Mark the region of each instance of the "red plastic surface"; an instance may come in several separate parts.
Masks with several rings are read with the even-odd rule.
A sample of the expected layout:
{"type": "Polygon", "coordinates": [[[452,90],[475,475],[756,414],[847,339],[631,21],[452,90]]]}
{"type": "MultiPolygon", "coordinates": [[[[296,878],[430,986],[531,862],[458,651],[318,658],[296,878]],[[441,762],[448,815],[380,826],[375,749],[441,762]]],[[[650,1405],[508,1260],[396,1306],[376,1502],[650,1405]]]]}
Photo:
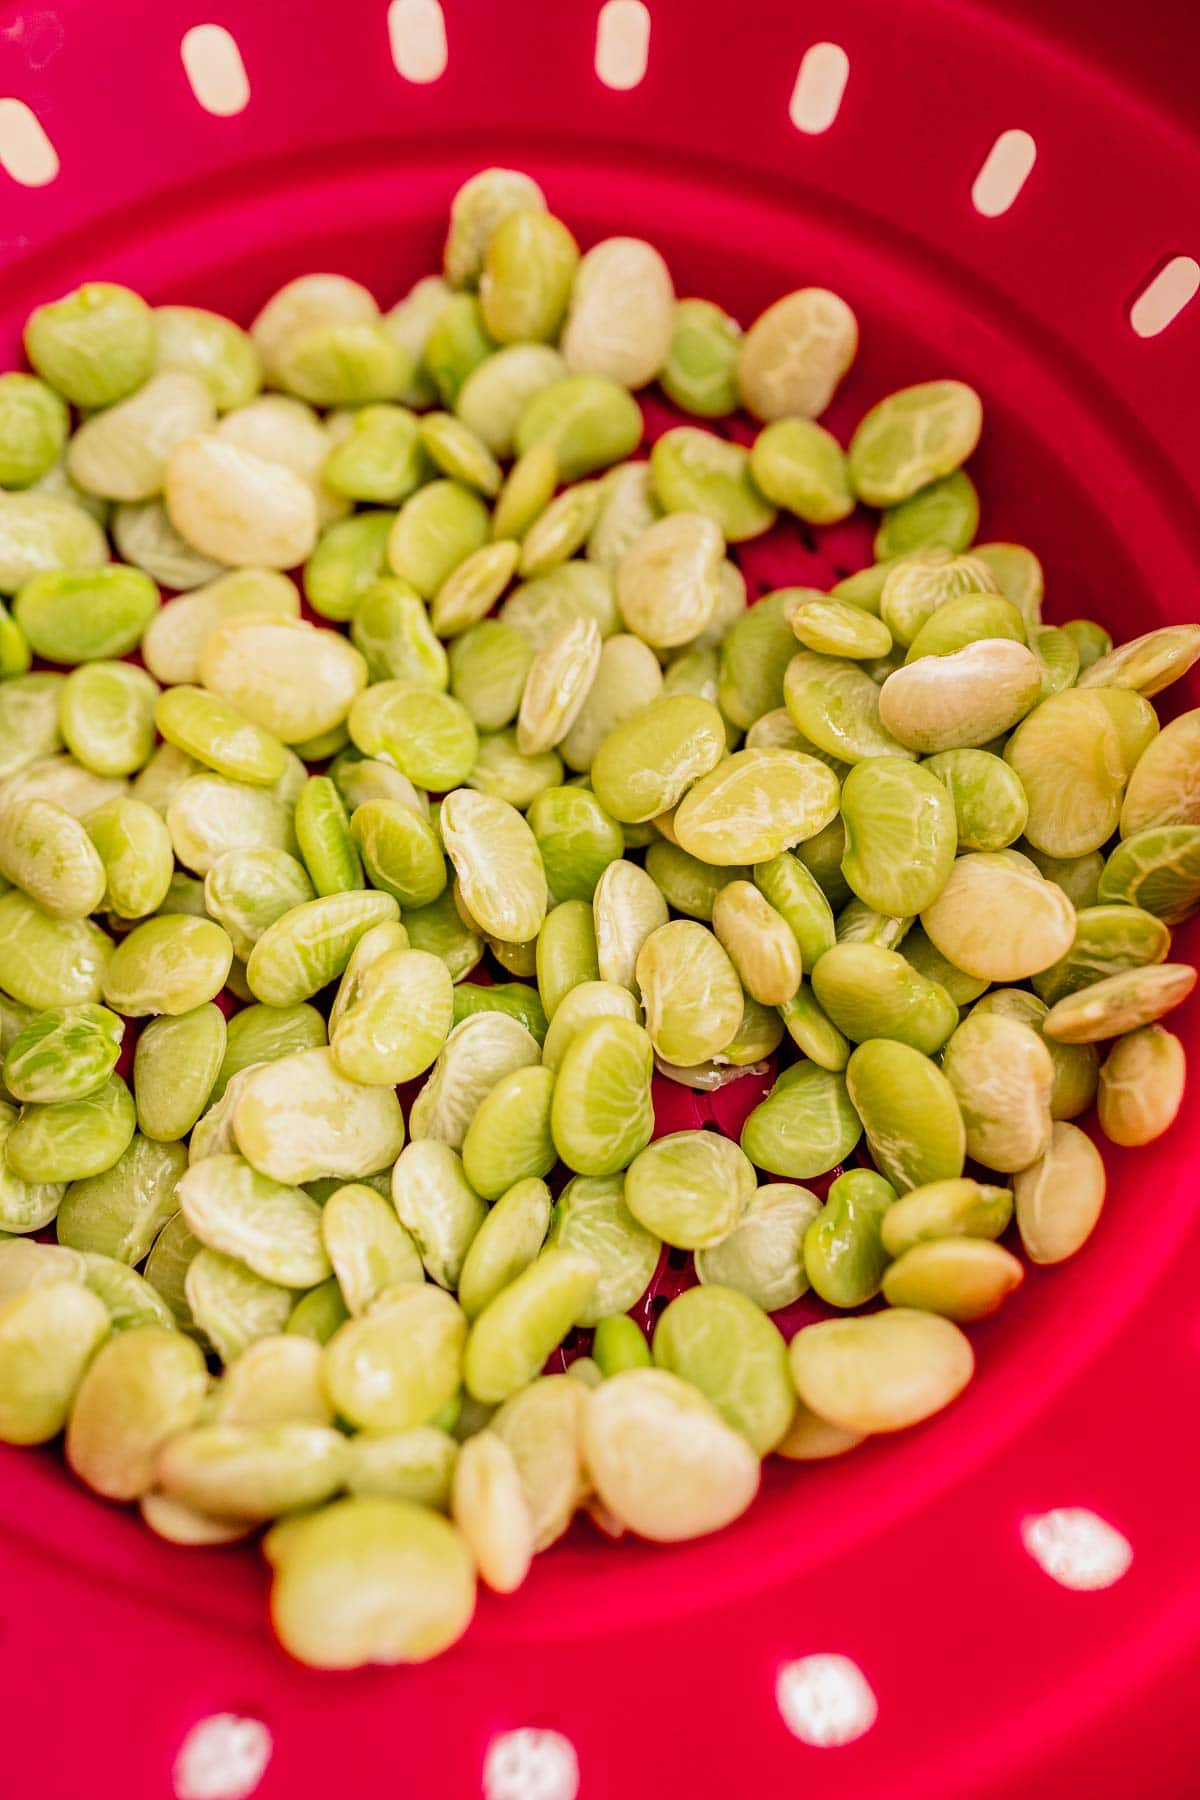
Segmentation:
{"type": "MultiPolygon", "coordinates": [[[[981,536],[1027,540],[1047,563],[1050,618],[1092,614],[1123,635],[1200,611],[1200,486],[1194,432],[1200,389],[1200,302],[1157,339],[1139,341],[1126,321],[1129,302],[1167,257],[1197,249],[1200,167],[1193,98],[1200,18],[1192,5],[850,0],[799,8],[790,0],[654,0],[648,74],[633,92],[607,92],[593,74],[594,4],[446,0],[448,68],[432,85],[406,83],[390,62],[383,1],[62,0],[47,7],[0,5],[0,90],[33,106],[62,159],[57,182],[27,191],[0,174],[0,359],[10,364],[27,307],[88,275],[127,279],[156,299],[198,300],[245,315],[285,276],[322,265],[363,277],[388,302],[435,260],[448,198],[461,178],[489,160],[529,167],[585,242],[616,229],[645,233],[668,254],[680,291],[710,294],[744,318],[787,287],[817,281],[846,294],[863,322],[863,352],[826,421],[841,434],[888,387],[937,374],[962,375],[983,392],[989,428],[974,467],[986,502],[981,536]],[[214,16],[236,34],[252,86],[249,107],[232,119],[210,118],[192,99],[178,55],[183,30],[214,16]],[[800,56],[821,38],[846,47],[851,75],[836,123],[821,137],[797,133],[786,109],[800,56]],[[995,135],[1014,125],[1034,134],[1039,160],[1010,213],[989,221],[972,210],[969,187],[995,135]]],[[[877,1796],[1182,1796],[1195,1791],[1200,1570],[1195,1419],[1200,1382],[1200,1110],[1194,1098],[1168,1139],[1132,1156],[1106,1149],[1111,1199],[1094,1241],[1072,1265],[1032,1275],[998,1319],[974,1330],[979,1377],[955,1408],[919,1431],[832,1464],[770,1471],[759,1505],[720,1538],[670,1550],[604,1543],[580,1525],[512,1601],[484,1599],[467,1640],[423,1669],[318,1678],[286,1663],[263,1628],[265,1577],[253,1552],[175,1551],[68,1484],[53,1453],[0,1456],[0,1684],[7,1722],[0,1794],[49,1800],[169,1795],[174,1755],[196,1720],[227,1710],[265,1721],[275,1739],[261,1800],[394,1793],[434,1800],[478,1796],[486,1748],[498,1732],[547,1725],[575,1744],[584,1800],[784,1794],[877,1796]],[[847,1747],[816,1749],[788,1734],[774,1699],[780,1665],[822,1651],[852,1658],[879,1704],[875,1725],[847,1747]],[[1103,1592],[1057,1586],[1022,1548],[1023,1519],[1072,1505],[1092,1509],[1133,1545],[1130,1571],[1103,1592]]],[[[763,583],[811,566],[800,540],[760,551],[763,583]]],[[[865,561],[862,531],[825,536],[818,567],[865,561]]],[[[1197,1007],[1178,1026],[1200,1063],[1197,1007]]]]}

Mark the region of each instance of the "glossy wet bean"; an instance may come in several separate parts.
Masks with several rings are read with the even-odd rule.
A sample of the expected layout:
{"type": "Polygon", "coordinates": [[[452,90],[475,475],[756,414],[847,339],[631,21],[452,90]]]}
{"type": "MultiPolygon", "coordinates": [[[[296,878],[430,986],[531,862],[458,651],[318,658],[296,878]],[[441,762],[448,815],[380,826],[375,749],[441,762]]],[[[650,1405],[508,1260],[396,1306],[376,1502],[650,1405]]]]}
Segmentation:
{"type": "Polygon", "coordinates": [[[1052,1006],[1043,1026],[1047,1035],[1069,1044],[1095,1042],[1120,1036],[1156,1021],[1185,1001],[1196,985],[1197,972],[1191,965],[1166,962],[1116,973],[1065,997],[1052,1006]]]}
{"type": "Polygon", "coordinates": [[[417,1426],[401,1432],[359,1433],[350,1442],[350,1468],[346,1484],[352,1494],[414,1501],[443,1511],[448,1509],[458,1447],[447,1433],[434,1426],[417,1426]]]}
{"type": "Polygon", "coordinates": [[[677,810],[674,827],[680,846],[706,862],[722,866],[768,861],[796,843],[815,835],[833,820],[838,806],[838,783],[832,772],[818,760],[787,749],[740,750],[722,761],[689,790],[677,810]]]}
{"type": "Polygon", "coordinates": [[[52,1222],[60,1211],[66,1190],[65,1182],[27,1181],[15,1174],[3,1158],[3,1148],[18,1119],[18,1108],[0,1101],[0,1231],[6,1239],[9,1235],[37,1232],[52,1222]]]}
{"type": "Polygon", "coordinates": [[[548,444],[557,458],[560,480],[572,481],[627,457],[642,439],[641,411],[623,386],[602,375],[580,374],[565,376],[534,393],[519,413],[514,433],[514,449],[522,456],[536,444],[548,444]]]}
{"type": "Polygon", "coordinates": [[[346,721],[356,696],[366,686],[368,675],[365,659],[340,633],[287,618],[265,618],[249,615],[227,621],[208,634],[201,651],[200,676],[204,687],[228,700],[260,726],[286,744],[306,743],[346,721]]]}
{"type": "Polygon", "coordinates": [[[980,508],[979,496],[969,476],[961,469],[927,484],[908,499],[886,510],[874,539],[873,550],[878,561],[930,546],[945,547],[953,551],[965,550],[972,542],[978,525],[980,508]]]}
{"type": "Polygon", "coordinates": [[[701,1283],[716,1282],[746,1295],[765,1311],[773,1312],[789,1305],[808,1289],[809,1281],[804,1252],[805,1233],[820,1210],[821,1202],[806,1187],[780,1181],[758,1187],[732,1231],[717,1243],[695,1251],[696,1272],[701,1283]]]}
{"type": "Polygon", "coordinates": [[[1080,678],[1081,688],[1114,687],[1132,689],[1147,697],[1153,696],[1186,673],[1200,655],[1200,627],[1191,623],[1163,627],[1134,638],[1093,662],[1080,678]]]}
{"type": "Polygon", "coordinates": [[[817,1000],[841,1032],[858,1044],[870,1038],[894,1038],[930,1056],[941,1048],[958,1022],[956,1003],[942,985],[911,965],[904,955],[875,943],[846,941],[833,946],[818,961],[810,976],[817,1000]]]}
{"type": "Polygon", "coordinates": [[[453,1028],[409,1116],[413,1141],[428,1137],[436,1138],[459,1150],[469,1126],[481,1102],[505,1073],[539,1063],[539,1047],[537,1041],[520,1022],[504,1013],[486,1012],[467,1017],[453,1028]]]}
{"type": "Polygon", "coordinates": [[[85,828],[64,809],[46,800],[32,798],[0,809],[0,873],[21,890],[44,912],[60,920],[81,921],[100,906],[106,886],[105,868],[85,828]]]}
{"type": "Polygon", "coordinates": [[[441,832],[446,852],[453,864],[472,915],[486,931],[509,942],[522,943],[535,937],[547,907],[546,877],[533,832],[513,806],[493,796],[458,789],[444,801],[441,817],[441,832]]]}
{"type": "Polygon", "coordinates": [[[4,1145],[7,1167],[19,1180],[36,1183],[74,1181],[103,1173],[117,1163],[133,1136],[136,1119],[134,1101],[124,1081],[114,1073],[104,1084],[82,1099],[26,1106],[4,1145]]]}
{"type": "Polygon", "coordinates": [[[907,750],[881,717],[881,691],[865,670],[854,662],[803,650],[794,655],[787,664],[783,687],[786,707],[799,731],[823,752],[844,763],[856,763],[882,756],[900,757],[916,753],[916,749],[907,750]]]}
{"type": "Polygon", "coordinates": [[[552,1200],[544,1181],[529,1177],[514,1184],[491,1208],[473,1237],[461,1267],[458,1283],[458,1300],[469,1319],[474,1320],[494,1298],[534,1261],[544,1244],[551,1220],[552,1200]]]}
{"type": "Polygon", "coordinates": [[[23,892],[16,888],[0,896],[0,958],[3,962],[5,991],[15,1000],[38,1010],[100,1002],[102,997],[104,973],[112,954],[112,942],[93,921],[86,919],[63,920],[51,917],[23,892]]]}
{"type": "Polygon", "coordinates": [[[647,527],[633,542],[616,568],[617,602],[626,628],[657,649],[668,649],[691,641],[706,627],[717,605],[724,543],[721,531],[711,518],[695,511],[677,511],[647,527]]]}
{"type": "Polygon", "coordinates": [[[555,1083],[554,1072],[540,1066],[524,1066],[500,1076],[477,1106],[462,1142],[463,1164],[468,1180],[485,1199],[495,1199],[518,1180],[547,1175],[557,1157],[551,1131],[551,1109],[555,1083]]]}
{"type": "Polygon", "coordinates": [[[598,1272],[594,1292],[576,1322],[583,1327],[593,1326],[610,1314],[627,1312],[644,1293],[658,1264],[662,1246],[660,1238],[635,1219],[625,1203],[623,1175],[597,1177],[578,1175],[568,1182],[555,1206],[548,1242],[591,1258],[598,1272]]]}
{"type": "Polygon", "coordinates": [[[1156,826],[1126,837],[1108,857],[1096,891],[1099,900],[1138,906],[1170,924],[1182,923],[1200,907],[1200,825],[1156,826]]]}
{"type": "Polygon", "coordinates": [[[834,1168],[850,1154],[862,1134],[862,1125],[848,1097],[845,1079],[839,1072],[825,1070],[810,1062],[793,1065],[778,1078],[770,1094],[749,1115],[741,1132],[741,1147],[757,1167],[790,1180],[805,1180],[834,1168]]]}
{"type": "Polygon", "coordinates": [[[982,1184],[967,1176],[947,1179],[913,1188],[889,1207],[881,1225],[882,1246],[889,1257],[897,1258],[917,1244],[953,1237],[996,1239],[1003,1234],[1012,1218],[1013,1196],[1008,1188],[982,1184]]]}
{"type": "Polygon", "coordinates": [[[169,1440],[156,1458],[156,1482],[166,1492],[199,1510],[216,1516],[263,1520],[314,1505],[336,1492],[344,1480],[347,1458],[345,1440],[329,1427],[305,1424],[263,1425],[201,1424],[169,1440]]]}
{"type": "Polygon", "coordinates": [[[320,1208],[298,1188],[266,1178],[239,1156],[214,1155],[192,1165],[179,1182],[178,1200],[188,1226],[201,1243],[236,1259],[268,1282],[296,1289],[311,1288],[328,1277],[331,1267],[322,1242],[320,1208]]]}
{"type": "Polygon", "coordinates": [[[729,1425],[741,1434],[761,1457],[776,1446],[792,1421],[795,1399],[784,1340],[776,1327],[755,1304],[736,1290],[709,1284],[678,1296],[663,1312],[655,1329],[652,1349],[655,1364],[670,1371],[703,1393],[729,1425]]]}
{"type": "Polygon", "coordinates": [[[634,1217],[662,1240],[679,1248],[696,1249],[717,1243],[735,1228],[755,1191],[754,1171],[743,1149],[713,1133],[684,1130],[659,1139],[642,1151],[626,1174],[625,1201],[634,1217]]]}
{"type": "Polygon", "coordinates": [[[462,1379],[463,1348],[467,1337],[467,1320],[453,1298],[436,1286],[402,1283],[384,1289],[361,1316],[342,1325],[324,1348],[324,1378],[328,1393],[340,1415],[363,1429],[394,1431],[429,1422],[457,1391],[462,1379]]]}
{"type": "Polygon", "coordinates": [[[1056,1073],[1051,1055],[1038,1030],[1014,1018],[976,1010],[956,1030],[945,1048],[941,1066],[958,1102],[965,1130],[967,1155],[991,1170],[1010,1173],[1029,1166],[1044,1153],[1052,1130],[1051,1105],[1056,1073]]]}
{"type": "Polygon", "coordinates": [[[404,1119],[393,1089],[383,1087],[366,1087],[341,1075],[328,1049],[302,1051],[247,1072],[232,1115],[237,1146],[256,1171],[281,1183],[298,1184],[330,1175],[355,1181],[391,1164],[404,1146],[404,1119]]]}
{"type": "Polygon", "coordinates": [[[529,668],[517,718],[517,747],[523,755],[537,755],[562,741],[577,718],[597,672],[601,648],[600,631],[593,618],[579,618],[564,624],[536,654],[529,668]]]}
{"type": "Polygon", "coordinates": [[[260,1278],[235,1259],[201,1245],[188,1235],[195,1248],[189,1258],[184,1279],[184,1297],[195,1325],[212,1345],[225,1364],[233,1362],[253,1341],[285,1329],[295,1300],[292,1292],[260,1278]]]}
{"type": "Polygon", "coordinates": [[[993,1313],[1024,1278],[1024,1267],[1009,1251],[989,1240],[966,1237],[954,1237],[920,1244],[904,1252],[886,1271],[883,1278],[883,1292],[890,1306],[919,1309],[962,1323],[972,1323],[993,1313]]]}
{"type": "Polygon", "coordinates": [[[892,634],[884,621],[845,601],[830,598],[804,601],[791,612],[792,631],[803,647],[815,652],[856,660],[868,660],[888,655],[892,648],[892,634]]]}
{"type": "Polygon", "coordinates": [[[879,1291],[889,1257],[880,1237],[883,1220],[897,1198],[895,1187],[872,1170],[854,1169],[843,1174],[832,1184],[824,1207],[809,1224],[804,1239],[804,1264],[810,1284],[825,1302],[845,1309],[863,1305],[879,1291]]]}
{"type": "Polygon", "coordinates": [[[847,478],[845,454],[834,436],[809,418],[778,417],[759,432],[751,451],[751,473],[756,484],[766,498],[812,525],[830,525],[846,517],[854,510],[854,497],[847,478]]]}
{"type": "Polygon", "coordinates": [[[227,933],[215,922],[182,915],[165,915],[138,926],[124,938],[108,964],[103,983],[107,1004],[129,1017],[163,1013],[174,1015],[189,1012],[213,998],[222,988],[231,966],[233,948],[227,933]]]}
{"type": "Polygon", "coordinates": [[[936,776],[899,758],[881,757],[850,770],[840,800],[847,840],[841,870],[854,893],[875,911],[908,916],[923,911],[943,890],[953,864],[958,837],[954,803],[936,776]]]}
{"type": "Polygon", "coordinates": [[[550,910],[538,934],[536,953],[537,988],[544,1020],[540,1036],[545,1037],[545,1022],[553,1017],[563,999],[577,986],[598,979],[595,933],[591,907],[584,899],[565,901],[550,910]]]}
{"type": "Polygon", "coordinates": [[[359,938],[374,925],[398,918],[399,906],[388,894],[353,892],[322,897],[293,908],[261,934],[247,963],[247,980],[257,999],[274,1007],[288,1007],[308,999],[342,973],[359,938]]]}
{"type": "Polygon", "coordinates": [[[107,910],[120,919],[139,920],[164,907],[171,888],[174,870],[174,855],[169,830],[159,814],[144,802],[122,794],[87,814],[84,826],[104,866],[106,882],[104,901],[107,910]]]}
{"type": "Polygon", "coordinates": [[[155,713],[160,689],[145,671],[127,663],[99,661],[82,665],[68,676],[61,691],[59,724],[66,746],[83,766],[100,775],[118,777],[133,774],[148,761],[154,746],[155,713]]]}
{"type": "Polygon", "coordinates": [[[635,973],[646,1015],[646,1029],[655,1049],[666,1061],[684,1066],[701,1061],[722,1051],[737,1031],[743,1012],[742,988],[732,961],[711,931],[691,920],[676,920],[659,927],[647,937],[637,955],[635,973]]]}
{"type": "Polygon", "coordinates": [[[980,979],[997,982],[1021,980],[1051,966],[1067,953],[1075,935],[1075,911],[1063,890],[1028,867],[1011,861],[1006,853],[970,853],[957,859],[939,896],[921,913],[922,926],[936,949],[958,969],[980,979]]]}
{"type": "Polygon", "coordinates": [[[178,1208],[177,1185],[187,1166],[185,1147],[180,1143],[160,1144],[137,1132],[120,1158],[105,1172],[70,1184],[55,1222],[58,1241],[72,1249],[104,1255],[131,1266],[143,1263],[161,1229],[178,1208]]]}
{"type": "Polygon", "coordinates": [[[488,1215],[486,1206],[467,1177],[461,1157],[448,1144],[429,1138],[411,1142],[397,1159],[391,1175],[391,1195],[396,1214],[411,1239],[427,1275],[445,1289],[456,1289],[469,1248],[488,1215]]]}
{"type": "Polygon", "coordinates": [[[655,497],[666,514],[689,513],[713,520],[727,542],[739,542],[763,534],[775,522],[775,508],[757,486],[752,476],[750,454],[744,447],[697,428],[686,426],[669,429],[656,442],[650,456],[655,497]]]}
{"type": "Polygon", "coordinates": [[[946,655],[924,656],[889,675],[879,691],[878,708],[883,727],[908,749],[922,754],[985,745],[1011,728],[1037,703],[1042,683],[1036,658],[1026,647],[1007,638],[985,638],[946,655]]]}
{"type": "Polygon", "coordinates": [[[920,627],[908,648],[904,664],[911,664],[928,656],[944,657],[982,640],[1008,640],[1021,644],[1026,643],[1026,626],[1019,609],[1001,594],[983,591],[971,591],[942,601],[920,627]]]}
{"type": "Polygon", "coordinates": [[[860,1119],[871,1151],[883,1174],[899,1192],[961,1174],[965,1152],[965,1129],[957,1098],[945,1075],[932,1061],[907,1044],[875,1038],[856,1048],[846,1070],[846,1089],[860,1119]]]}
{"type": "Polygon", "coordinates": [[[1033,977],[1034,991],[1048,1006],[1101,980],[1125,970],[1162,962],[1170,950],[1170,933],[1166,925],[1152,914],[1134,905],[1095,905],[1077,911],[1074,941],[1064,957],[1033,977]]]}
{"type": "Polygon", "coordinates": [[[544,1361],[586,1307],[597,1283],[597,1268],[591,1258],[566,1248],[545,1249],[538,1258],[490,1301],[473,1323],[465,1351],[464,1378],[467,1388],[477,1400],[495,1405],[509,1398],[536,1376],[544,1361]]]}
{"type": "Polygon", "coordinates": [[[52,1008],[36,1015],[14,1034],[3,1062],[3,1084],[16,1100],[41,1104],[80,1099],[98,1090],[116,1066],[124,1034],[124,1022],[103,1006],[85,1005],[77,1007],[52,1008]]]}
{"type": "MultiPolygon", "coordinates": [[[[224,1049],[212,1090],[213,1101],[220,1099],[231,1079],[242,1070],[260,1062],[269,1062],[297,1051],[319,1047],[327,1042],[326,1021],[316,1009],[304,1003],[283,1007],[274,1007],[254,1002],[239,1010],[228,1020],[224,1049]]],[[[138,1044],[143,1044],[151,1029],[161,1033],[167,1028],[161,1023],[142,1034],[138,1044]]],[[[135,1060],[135,1087],[137,1073],[135,1060]]]]}
{"type": "Polygon", "coordinates": [[[857,495],[871,505],[892,506],[909,498],[930,482],[950,474],[973,452],[982,428],[982,406],[974,391],[958,381],[934,381],[897,391],[871,408],[858,427],[849,448],[849,473],[857,495]]]}
{"type": "Polygon", "coordinates": [[[1200,766],[1200,708],[1184,713],[1165,726],[1157,738],[1144,750],[1128,780],[1120,820],[1121,837],[1132,837],[1151,827],[1200,824],[1200,784],[1195,773],[1200,766]]]}
{"type": "Polygon", "coordinates": [[[737,880],[721,888],[712,905],[712,929],[733,962],[743,986],[752,997],[765,1005],[778,1005],[791,998],[799,986],[802,970],[800,947],[788,922],[752,882],[737,880]]]}

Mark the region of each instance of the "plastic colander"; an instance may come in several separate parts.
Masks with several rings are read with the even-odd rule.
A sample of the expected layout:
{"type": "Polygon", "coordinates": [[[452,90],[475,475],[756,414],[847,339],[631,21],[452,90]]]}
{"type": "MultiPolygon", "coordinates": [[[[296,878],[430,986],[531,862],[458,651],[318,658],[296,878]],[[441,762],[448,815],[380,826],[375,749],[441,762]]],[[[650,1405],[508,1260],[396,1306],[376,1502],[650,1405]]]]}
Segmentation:
{"type": "MultiPolygon", "coordinates": [[[[1200,612],[1200,305],[1184,305],[1200,274],[1200,169],[1195,82],[1200,26],[1195,0],[1100,6],[1092,0],[745,0],[613,0],[362,0],[5,0],[0,6],[0,352],[11,367],[28,307],[90,276],[248,316],[282,279],[316,267],[347,271],[390,301],[436,262],[449,197],[463,177],[490,161],[528,168],[585,243],[617,230],[645,234],[666,252],[680,292],[712,296],[744,320],[786,289],[817,281],[846,295],[862,322],[862,353],[826,420],[841,435],[890,387],[951,373],[979,387],[989,423],[975,467],[985,501],[981,537],[1028,541],[1046,562],[1050,618],[1093,615],[1121,636],[1200,612]]],[[[511,1601],[482,1596],[475,1626],[455,1651],[423,1668],[320,1678],[288,1663],[263,1625],[265,1574],[253,1550],[176,1551],[69,1484],[54,1453],[0,1456],[0,1793],[4,1800],[309,1800],[330,1795],[450,1800],[685,1800],[778,1796],[1191,1796],[1200,1744],[1200,1450],[1200,1105],[1193,1094],[1170,1136],[1143,1153],[1106,1152],[1111,1198],[1096,1237],[1071,1265],[1033,1273],[997,1319],[972,1331],[980,1372],[963,1399],[928,1426],[831,1464],[771,1468],[750,1515],[714,1539],[668,1550],[575,1529],[511,1601]]],[[[864,524],[771,538],[743,558],[753,592],[783,580],[826,584],[870,559],[864,524]]],[[[659,1124],[736,1124],[751,1082],[708,1101],[675,1089],[659,1124]]],[[[1179,1026],[1200,1066],[1196,1007],[1179,1026]]],[[[687,1278],[664,1265],[660,1292],[687,1278]]]]}

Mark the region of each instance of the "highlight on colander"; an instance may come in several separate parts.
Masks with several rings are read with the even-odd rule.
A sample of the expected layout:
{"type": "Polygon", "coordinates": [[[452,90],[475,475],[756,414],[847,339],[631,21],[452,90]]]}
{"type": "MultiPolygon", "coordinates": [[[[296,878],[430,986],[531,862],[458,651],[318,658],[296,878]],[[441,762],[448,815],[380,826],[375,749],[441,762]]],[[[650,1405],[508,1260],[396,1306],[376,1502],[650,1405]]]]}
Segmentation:
{"type": "Polygon", "coordinates": [[[1179,0],[1098,9],[1084,0],[753,0],[741,9],[688,0],[0,1],[0,1675],[4,1800],[318,1800],[730,1800],[786,1793],[854,1800],[1181,1800],[1195,1792],[1200,1682],[1200,1114],[1193,1095],[1200,884],[1200,225],[1199,13],[1179,0]]]}

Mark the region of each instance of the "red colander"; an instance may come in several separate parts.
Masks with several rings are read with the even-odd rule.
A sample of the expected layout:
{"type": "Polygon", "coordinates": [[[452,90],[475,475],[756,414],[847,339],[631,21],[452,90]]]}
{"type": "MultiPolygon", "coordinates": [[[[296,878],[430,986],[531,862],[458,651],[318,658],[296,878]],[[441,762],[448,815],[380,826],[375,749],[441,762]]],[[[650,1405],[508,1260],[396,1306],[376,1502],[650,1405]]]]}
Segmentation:
{"type": "MultiPolygon", "coordinates": [[[[1196,93],[1200,16],[1194,0],[750,0],[738,7],[707,0],[225,0],[0,0],[0,366],[13,366],[27,309],[90,276],[248,317],[281,280],[316,267],[351,273],[389,302],[436,262],[449,196],[464,177],[491,161],[528,168],[585,244],[613,231],[645,234],[668,255],[679,292],[715,298],[744,320],[789,287],[818,282],[846,295],[862,323],[862,355],[825,421],[841,436],[890,387],[945,374],[974,383],[989,421],[974,468],[985,500],[981,537],[1027,541],[1046,563],[1049,618],[1093,615],[1121,637],[1200,613],[1200,300],[1200,153],[1196,93]]],[[[1111,1190],[1102,1225],[1076,1262],[1033,1274],[996,1320],[973,1330],[979,1376],[955,1407],[921,1429],[831,1464],[770,1469],[759,1504],[730,1531],[685,1547],[611,1546],[580,1524],[511,1601],[484,1596],[469,1637],[439,1662],[417,1669],[318,1677],[288,1663],[263,1626],[265,1574],[253,1551],[176,1551],[67,1482],[54,1453],[0,1455],[0,1795],[5,1800],[366,1800],[750,1800],[750,1796],[1182,1798],[1200,1787],[1200,1449],[1200,1088],[1170,1135],[1144,1152],[1105,1151],[1111,1190]]],[[[863,521],[805,542],[798,535],[757,545],[744,561],[753,591],[784,579],[825,585],[870,559],[863,521]]],[[[1200,1068],[1196,1007],[1177,1026],[1200,1068]]]]}

